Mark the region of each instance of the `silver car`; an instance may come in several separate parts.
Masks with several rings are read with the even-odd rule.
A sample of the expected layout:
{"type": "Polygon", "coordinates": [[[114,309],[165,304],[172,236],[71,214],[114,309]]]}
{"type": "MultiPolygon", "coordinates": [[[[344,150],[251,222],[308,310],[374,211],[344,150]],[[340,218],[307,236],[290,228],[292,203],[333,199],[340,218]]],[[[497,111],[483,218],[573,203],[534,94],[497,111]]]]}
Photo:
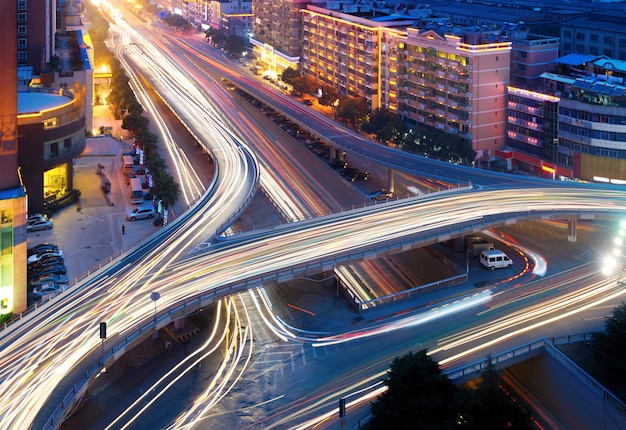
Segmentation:
{"type": "Polygon", "coordinates": [[[33,288],[33,295],[38,298],[45,299],[50,298],[55,296],[63,291],[63,286],[58,284],[52,283],[48,283],[43,285],[33,288]]]}
{"type": "Polygon", "coordinates": [[[143,219],[149,219],[153,218],[156,214],[156,212],[154,208],[150,206],[146,206],[144,207],[140,207],[133,210],[127,213],[126,216],[127,220],[132,221],[143,219]]]}
{"type": "Polygon", "coordinates": [[[53,228],[53,224],[51,220],[47,220],[42,218],[43,219],[36,220],[29,224],[28,224],[26,228],[27,232],[29,232],[41,230],[48,230],[53,228]]]}

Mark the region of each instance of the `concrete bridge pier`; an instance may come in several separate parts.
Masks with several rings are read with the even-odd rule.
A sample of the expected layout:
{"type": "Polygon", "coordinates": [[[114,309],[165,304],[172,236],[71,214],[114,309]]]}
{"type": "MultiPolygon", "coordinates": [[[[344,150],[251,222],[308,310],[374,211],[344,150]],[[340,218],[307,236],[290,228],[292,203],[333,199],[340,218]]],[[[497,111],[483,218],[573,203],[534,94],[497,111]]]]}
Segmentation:
{"type": "Polygon", "coordinates": [[[575,242],[577,241],[576,232],[577,223],[577,219],[573,218],[569,219],[568,220],[568,241],[571,242],[575,242]]]}
{"type": "Polygon", "coordinates": [[[393,192],[391,193],[395,192],[395,180],[394,169],[390,168],[388,168],[388,177],[387,181],[388,185],[388,191],[393,192]]]}

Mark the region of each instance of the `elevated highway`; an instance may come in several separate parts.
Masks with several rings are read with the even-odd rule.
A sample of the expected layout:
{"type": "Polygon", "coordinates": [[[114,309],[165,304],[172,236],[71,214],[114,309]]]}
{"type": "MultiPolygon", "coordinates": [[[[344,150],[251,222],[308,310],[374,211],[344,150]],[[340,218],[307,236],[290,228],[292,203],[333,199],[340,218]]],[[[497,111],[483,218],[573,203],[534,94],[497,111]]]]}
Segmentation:
{"type": "MultiPolygon", "coordinates": [[[[0,428],[23,428],[53,426],[87,387],[87,382],[105,365],[119,358],[139,337],[174,320],[214,302],[217,298],[260,285],[265,281],[287,280],[299,275],[327,270],[337,264],[355,259],[370,258],[392,251],[408,249],[525,218],[550,219],[619,217],[626,208],[626,192],[613,186],[563,183],[502,175],[449,165],[413,156],[395,165],[432,176],[465,178],[475,185],[450,192],[429,195],[367,207],[250,233],[213,243],[208,249],[187,254],[194,244],[215,234],[215,218],[222,224],[245,206],[250,197],[250,185],[233,190],[232,185],[254,184],[258,174],[241,154],[246,149],[235,145],[232,176],[241,180],[224,184],[223,195],[237,197],[226,202],[213,200],[215,188],[211,189],[186,215],[168,226],[152,243],[113,263],[92,278],[0,333],[0,399],[0,428]],[[101,363],[98,354],[101,343],[96,334],[100,321],[107,321],[110,343],[101,363]],[[78,365],[87,369],[86,379],[73,380],[78,365]],[[157,315],[150,293],[160,292],[159,309],[157,315]],[[66,388],[68,383],[74,387],[68,396],[66,388]]],[[[382,151],[379,156],[393,163],[389,149],[376,145],[382,151]]],[[[226,147],[214,154],[229,153],[234,148],[226,147]]],[[[178,92],[193,107],[191,97],[178,92]]],[[[219,162],[220,174],[225,175],[224,164],[219,162]]],[[[393,156],[402,156],[394,150],[393,156]]]]}

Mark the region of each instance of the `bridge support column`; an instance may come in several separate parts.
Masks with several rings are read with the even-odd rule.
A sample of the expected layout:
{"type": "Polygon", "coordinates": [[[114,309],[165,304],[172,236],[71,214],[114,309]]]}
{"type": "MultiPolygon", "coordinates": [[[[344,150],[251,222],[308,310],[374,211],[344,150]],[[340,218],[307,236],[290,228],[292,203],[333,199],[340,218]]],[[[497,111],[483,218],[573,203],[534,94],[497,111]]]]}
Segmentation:
{"type": "Polygon", "coordinates": [[[388,168],[388,191],[394,193],[395,191],[395,180],[394,171],[392,168],[388,168]]]}
{"type": "Polygon", "coordinates": [[[568,220],[568,241],[571,242],[576,242],[577,240],[576,233],[577,223],[577,219],[573,218],[568,220]]]}
{"type": "Polygon", "coordinates": [[[337,150],[334,146],[330,145],[329,146],[329,159],[331,160],[335,160],[333,159],[337,158],[337,150]]]}
{"type": "Polygon", "coordinates": [[[181,329],[185,327],[185,318],[174,319],[174,325],[175,329],[181,329]]]}

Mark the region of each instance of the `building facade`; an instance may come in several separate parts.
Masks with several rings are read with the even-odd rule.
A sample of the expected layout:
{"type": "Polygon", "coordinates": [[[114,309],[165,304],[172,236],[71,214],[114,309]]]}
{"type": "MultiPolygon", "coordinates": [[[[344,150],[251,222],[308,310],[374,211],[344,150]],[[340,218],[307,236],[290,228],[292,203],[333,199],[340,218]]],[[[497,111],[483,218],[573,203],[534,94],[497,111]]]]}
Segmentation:
{"type": "Polygon", "coordinates": [[[33,67],[34,74],[38,74],[46,68],[46,64],[50,61],[55,49],[56,16],[57,0],[17,0],[17,57],[18,65],[29,65],[33,67]]]}
{"type": "Polygon", "coordinates": [[[560,26],[561,52],[562,56],[573,53],[584,54],[595,56],[605,56],[626,62],[626,13],[617,10],[613,13],[601,12],[593,13],[563,21],[560,26]]]}
{"type": "Polygon", "coordinates": [[[367,12],[368,18],[329,10],[309,5],[303,12],[303,46],[300,64],[303,71],[317,80],[321,85],[325,84],[336,88],[341,95],[354,98],[363,97],[371,110],[389,106],[389,93],[395,94],[397,86],[389,71],[389,66],[382,60],[390,61],[389,54],[393,48],[387,42],[386,30],[398,27],[402,30],[415,21],[398,18],[379,23],[373,20],[374,13],[367,12]],[[384,77],[386,88],[392,83],[393,89],[384,92],[387,96],[384,103],[381,81],[384,77]],[[385,36],[385,42],[381,41],[385,36]]]}
{"type": "Polygon", "coordinates": [[[558,175],[592,181],[605,181],[617,183],[626,183],[626,62],[603,57],[594,57],[571,54],[556,61],[555,73],[543,73],[544,89],[541,93],[513,88],[509,89],[509,153],[499,155],[510,159],[512,163],[526,168],[530,166],[536,172],[538,167],[546,171],[554,170],[558,175]],[[554,139],[554,106],[558,106],[557,135],[554,139]],[[521,122],[526,124],[525,131],[521,131],[521,122]],[[526,114],[522,116],[520,112],[525,110],[526,114]]]}
{"type": "Polygon", "coordinates": [[[540,77],[542,73],[551,71],[554,66],[554,62],[559,56],[560,39],[558,38],[534,34],[529,34],[527,29],[524,34],[513,34],[509,36],[511,40],[512,44],[510,71],[510,79],[512,85],[529,89],[538,87],[541,83],[540,77]]]}
{"type": "Polygon", "coordinates": [[[256,60],[266,69],[279,74],[286,68],[298,69],[302,47],[302,11],[308,4],[312,3],[311,0],[252,0],[253,21],[252,28],[252,35],[249,40],[253,48],[253,54],[256,60]]]}
{"type": "Polygon", "coordinates": [[[417,28],[409,28],[404,46],[400,53],[399,74],[402,78],[398,112],[410,123],[421,123],[465,138],[477,155],[477,159],[487,160],[495,156],[495,149],[504,147],[506,134],[506,91],[509,81],[511,43],[507,41],[493,41],[480,34],[467,33],[460,36],[441,34],[432,30],[421,31],[417,28]]]}
{"type": "Polygon", "coordinates": [[[46,203],[64,196],[73,189],[73,159],[79,156],[85,148],[85,117],[84,100],[82,96],[72,91],[29,88],[18,92],[18,112],[17,117],[19,137],[18,142],[19,149],[18,160],[24,185],[29,196],[28,209],[31,213],[44,212],[46,203]]]}
{"type": "Polygon", "coordinates": [[[27,197],[21,181],[18,157],[18,138],[17,115],[18,110],[17,89],[17,40],[18,36],[16,15],[18,2],[8,1],[0,4],[0,38],[3,42],[0,46],[0,55],[4,64],[0,69],[0,138],[0,205],[0,316],[24,311],[27,306],[26,234],[27,204],[27,197]]]}

